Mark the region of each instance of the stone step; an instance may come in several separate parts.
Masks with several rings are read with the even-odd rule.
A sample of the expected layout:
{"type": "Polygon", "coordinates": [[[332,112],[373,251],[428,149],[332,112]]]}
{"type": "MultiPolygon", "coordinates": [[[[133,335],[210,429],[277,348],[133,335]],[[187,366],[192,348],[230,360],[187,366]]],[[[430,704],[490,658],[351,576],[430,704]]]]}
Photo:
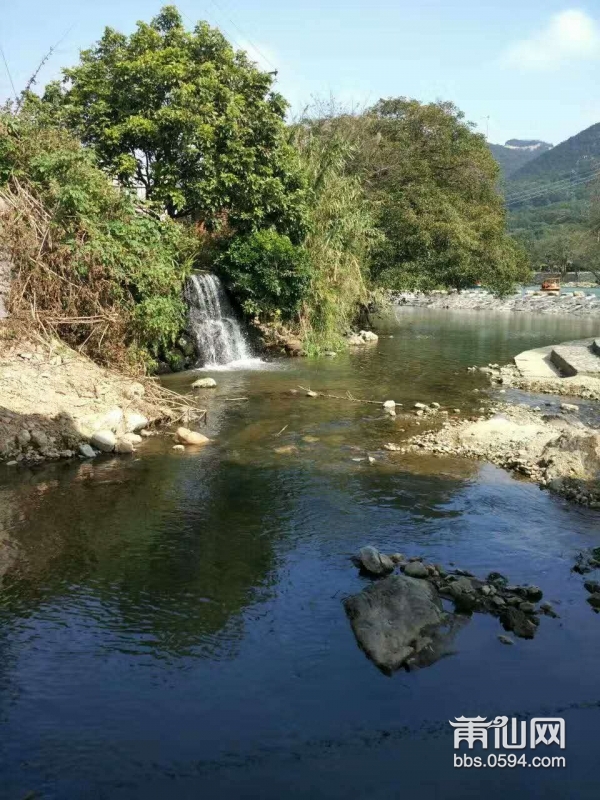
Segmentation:
{"type": "Polygon", "coordinates": [[[514,357],[514,361],[521,375],[526,378],[533,379],[552,379],[560,377],[559,369],[552,363],[551,359],[552,347],[543,347],[525,351],[514,357]]]}
{"type": "Polygon", "coordinates": [[[589,375],[600,376],[600,358],[597,352],[592,346],[593,340],[581,340],[583,341],[559,345],[552,348],[550,359],[553,364],[558,368],[563,376],[570,377],[577,375],[589,375]]]}

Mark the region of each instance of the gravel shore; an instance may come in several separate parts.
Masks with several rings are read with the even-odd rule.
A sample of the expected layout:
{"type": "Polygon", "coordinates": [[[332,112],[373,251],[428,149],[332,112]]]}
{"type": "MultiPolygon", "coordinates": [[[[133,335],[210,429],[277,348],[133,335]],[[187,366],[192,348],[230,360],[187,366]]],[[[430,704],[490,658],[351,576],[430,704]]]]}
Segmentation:
{"type": "Polygon", "coordinates": [[[568,290],[558,295],[539,292],[514,294],[501,298],[481,289],[458,292],[435,291],[430,293],[416,292],[401,292],[391,294],[391,301],[394,305],[456,310],[481,310],[507,312],[522,312],[552,314],[565,314],[576,316],[600,315],[600,296],[586,290],[568,290]]]}

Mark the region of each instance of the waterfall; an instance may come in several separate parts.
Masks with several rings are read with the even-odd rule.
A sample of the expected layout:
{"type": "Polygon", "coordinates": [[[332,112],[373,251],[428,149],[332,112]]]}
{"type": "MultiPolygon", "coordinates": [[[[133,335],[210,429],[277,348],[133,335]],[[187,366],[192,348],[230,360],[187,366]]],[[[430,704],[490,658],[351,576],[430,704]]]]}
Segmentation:
{"type": "Polygon", "coordinates": [[[226,365],[232,362],[245,361],[253,358],[239,323],[218,277],[211,273],[196,273],[191,276],[187,283],[185,292],[189,310],[190,330],[194,337],[201,365],[212,367],[226,365]]]}

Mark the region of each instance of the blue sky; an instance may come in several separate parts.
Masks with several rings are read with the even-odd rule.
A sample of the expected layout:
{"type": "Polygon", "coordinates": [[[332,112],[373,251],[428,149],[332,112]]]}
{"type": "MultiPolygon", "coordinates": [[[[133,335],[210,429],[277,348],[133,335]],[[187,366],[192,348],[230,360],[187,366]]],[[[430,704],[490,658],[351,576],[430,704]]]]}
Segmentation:
{"type": "MultiPolygon", "coordinates": [[[[360,107],[381,97],[403,95],[425,100],[452,99],[493,142],[504,142],[508,137],[539,138],[556,143],[600,120],[600,4],[596,1],[580,5],[550,0],[412,0],[347,0],[340,2],[265,0],[186,0],[177,4],[188,22],[205,19],[221,28],[234,44],[245,47],[262,66],[279,69],[278,87],[297,111],[316,98],[334,96],[345,105],[360,107]]],[[[77,0],[4,0],[0,22],[0,39],[17,91],[22,87],[48,48],[65,37],[41,75],[41,84],[58,75],[61,67],[76,62],[79,50],[97,40],[106,24],[129,33],[138,19],[149,20],[164,3],[135,0],[104,0],[94,3],[77,0]]],[[[11,84],[0,61],[0,98],[11,95],[11,84]]]]}

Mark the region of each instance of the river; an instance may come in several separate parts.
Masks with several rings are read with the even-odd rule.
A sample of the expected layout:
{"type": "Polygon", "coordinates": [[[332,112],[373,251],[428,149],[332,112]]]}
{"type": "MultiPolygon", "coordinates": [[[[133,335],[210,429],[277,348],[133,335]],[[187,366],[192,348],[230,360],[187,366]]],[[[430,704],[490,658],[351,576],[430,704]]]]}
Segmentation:
{"type": "MultiPolygon", "coordinates": [[[[465,372],[468,364],[502,363],[524,349],[599,333],[594,320],[405,309],[378,321],[379,344],[329,359],[280,361],[252,371],[219,372],[209,408],[208,431],[216,442],[199,452],[177,453],[163,436],[145,442],[135,456],[0,472],[0,798],[148,800],[214,798],[308,798],[384,800],[416,793],[421,798],[597,798],[597,731],[600,724],[600,618],[587,606],[582,577],[569,571],[578,550],[600,544],[599,512],[574,506],[487,464],[383,452],[382,445],[417,432],[416,419],[384,417],[376,406],[290,393],[296,387],[404,403],[437,401],[468,413],[485,403],[485,378],[465,372]],[[358,650],[340,601],[367,584],[348,560],[351,553],[366,543],[485,574],[496,569],[514,581],[538,584],[561,618],[542,618],[536,639],[501,645],[498,619],[476,614],[458,635],[452,654],[427,668],[386,678],[358,650]],[[454,769],[451,719],[479,715],[564,716],[567,734],[565,769],[454,769]]],[[[169,376],[169,387],[188,392],[193,376],[169,376]]]]}

